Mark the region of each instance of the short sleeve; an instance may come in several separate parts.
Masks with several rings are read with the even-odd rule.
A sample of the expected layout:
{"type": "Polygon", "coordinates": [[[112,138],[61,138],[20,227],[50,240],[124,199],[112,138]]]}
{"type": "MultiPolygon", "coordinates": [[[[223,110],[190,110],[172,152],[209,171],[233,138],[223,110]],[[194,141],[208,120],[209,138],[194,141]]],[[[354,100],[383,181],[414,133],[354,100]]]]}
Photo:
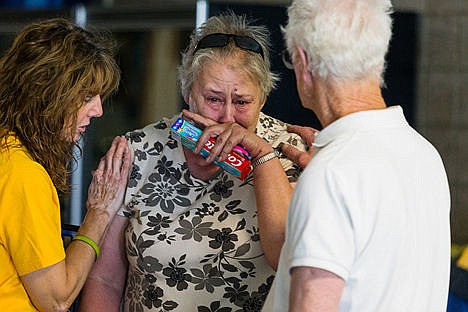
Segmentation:
{"type": "Polygon", "coordinates": [[[355,246],[352,228],[353,224],[352,219],[347,209],[346,203],[340,191],[343,186],[338,176],[333,170],[312,166],[307,167],[296,186],[289,210],[287,229],[287,249],[290,256],[286,259],[289,270],[298,266],[307,266],[320,268],[334,273],[346,280],[354,260],[355,246]]]}
{"type": "Polygon", "coordinates": [[[3,219],[3,236],[5,247],[10,255],[18,273],[21,276],[57,263],[66,258],[61,236],[60,207],[57,192],[50,178],[44,169],[37,163],[30,161],[14,168],[8,178],[8,183],[1,189],[2,205],[6,210],[3,219]]]}

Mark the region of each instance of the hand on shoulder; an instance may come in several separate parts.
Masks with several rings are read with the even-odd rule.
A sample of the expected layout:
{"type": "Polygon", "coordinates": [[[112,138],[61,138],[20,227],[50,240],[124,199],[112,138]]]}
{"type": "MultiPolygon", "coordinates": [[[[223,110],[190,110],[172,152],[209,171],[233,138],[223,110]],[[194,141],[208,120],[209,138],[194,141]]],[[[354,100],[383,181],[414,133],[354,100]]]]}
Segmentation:
{"type": "Polygon", "coordinates": [[[282,144],[282,153],[289,159],[300,166],[301,168],[305,168],[312,158],[312,155],[314,151],[313,144],[316,134],[320,132],[313,128],[309,127],[294,125],[288,125],[287,130],[290,132],[298,134],[306,143],[308,147],[308,151],[302,151],[293,146],[289,144],[282,144]]]}

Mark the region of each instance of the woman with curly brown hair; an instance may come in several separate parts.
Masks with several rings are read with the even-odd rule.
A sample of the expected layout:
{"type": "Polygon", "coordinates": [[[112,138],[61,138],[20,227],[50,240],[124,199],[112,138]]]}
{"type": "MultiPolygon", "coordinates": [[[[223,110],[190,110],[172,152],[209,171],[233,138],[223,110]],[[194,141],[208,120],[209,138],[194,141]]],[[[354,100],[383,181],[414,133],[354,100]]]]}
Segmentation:
{"type": "Polygon", "coordinates": [[[130,163],[130,154],[124,137],[116,137],[107,153],[101,160],[95,172],[89,190],[86,216],[74,240],[64,252],[61,237],[60,209],[57,191],[69,191],[69,164],[74,158],[73,149],[93,117],[99,117],[103,114],[101,100],[105,99],[118,88],[121,73],[114,59],[113,42],[109,36],[88,31],[59,17],[26,26],[18,35],[9,49],[0,59],[0,267],[0,311],[66,311],[78,294],[99,252],[99,244],[122,201],[130,163]]]}

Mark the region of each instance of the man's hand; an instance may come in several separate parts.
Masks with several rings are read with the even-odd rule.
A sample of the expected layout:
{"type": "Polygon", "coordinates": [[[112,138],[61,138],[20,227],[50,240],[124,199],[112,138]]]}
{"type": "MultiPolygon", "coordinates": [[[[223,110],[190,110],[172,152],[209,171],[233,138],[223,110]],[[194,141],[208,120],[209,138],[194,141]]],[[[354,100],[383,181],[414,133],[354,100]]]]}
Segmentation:
{"type": "Polygon", "coordinates": [[[291,145],[287,144],[283,144],[282,149],[283,154],[289,159],[300,166],[301,168],[305,168],[312,158],[312,155],[314,151],[313,147],[313,143],[316,135],[319,131],[313,128],[295,125],[288,125],[287,131],[300,135],[301,137],[306,143],[308,147],[308,151],[304,152],[291,145]]]}

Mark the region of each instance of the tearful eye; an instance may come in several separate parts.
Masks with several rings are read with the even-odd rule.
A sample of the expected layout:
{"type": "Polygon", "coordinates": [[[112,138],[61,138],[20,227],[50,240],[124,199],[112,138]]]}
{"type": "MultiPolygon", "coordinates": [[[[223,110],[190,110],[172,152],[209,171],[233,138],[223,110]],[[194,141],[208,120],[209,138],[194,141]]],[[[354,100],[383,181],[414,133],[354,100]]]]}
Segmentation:
{"type": "Polygon", "coordinates": [[[221,100],[219,98],[213,97],[209,97],[208,100],[212,102],[218,102],[221,100]]]}

